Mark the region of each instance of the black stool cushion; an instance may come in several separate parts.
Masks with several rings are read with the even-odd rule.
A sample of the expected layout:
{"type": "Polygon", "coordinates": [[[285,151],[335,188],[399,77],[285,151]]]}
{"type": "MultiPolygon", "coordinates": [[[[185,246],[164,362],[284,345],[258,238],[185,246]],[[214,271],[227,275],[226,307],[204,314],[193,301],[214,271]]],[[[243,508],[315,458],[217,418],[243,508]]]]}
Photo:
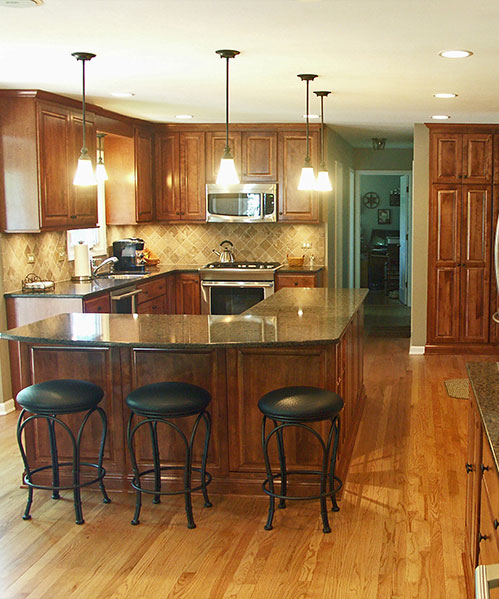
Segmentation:
{"type": "Polygon", "coordinates": [[[133,412],[145,416],[179,417],[197,414],[205,409],[211,401],[211,397],[208,391],[198,386],[181,382],[160,382],[142,386],[131,392],[126,399],[126,403],[133,412]]]}
{"type": "Polygon", "coordinates": [[[293,386],[278,389],[270,392],[261,397],[258,403],[259,410],[266,416],[273,419],[283,421],[318,421],[333,418],[340,412],[344,404],[342,398],[334,392],[310,386],[293,386]]]}
{"type": "Polygon", "coordinates": [[[17,394],[16,400],[22,407],[35,414],[66,414],[87,411],[96,407],[105,395],[102,388],[88,381],[68,379],[58,379],[35,384],[25,388],[17,394]]]}

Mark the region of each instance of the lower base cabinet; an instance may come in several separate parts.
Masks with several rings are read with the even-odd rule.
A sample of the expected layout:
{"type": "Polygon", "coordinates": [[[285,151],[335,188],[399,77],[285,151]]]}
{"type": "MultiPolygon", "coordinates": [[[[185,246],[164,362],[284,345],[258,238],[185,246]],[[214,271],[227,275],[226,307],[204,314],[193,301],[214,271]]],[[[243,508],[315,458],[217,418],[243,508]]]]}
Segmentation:
{"type": "Polygon", "coordinates": [[[283,288],[304,287],[309,287],[313,288],[322,286],[322,271],[315,273],[276,273],[275,278],[275,292],[283,288]]]}
{"type": "Polygon", "coordinates": [[[178,273],[176,279],[176,291],[175,295],[176,311],[177,314],[201,314],[201,306],[200,279],[199,274],[195,273],[178,273]]]}

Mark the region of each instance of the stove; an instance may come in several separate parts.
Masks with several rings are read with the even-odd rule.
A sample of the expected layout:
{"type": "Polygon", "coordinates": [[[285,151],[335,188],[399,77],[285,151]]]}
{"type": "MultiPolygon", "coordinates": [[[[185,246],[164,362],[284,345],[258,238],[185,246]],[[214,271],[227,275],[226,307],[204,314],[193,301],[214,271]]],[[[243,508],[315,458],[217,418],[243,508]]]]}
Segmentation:
{"type": "Polygon", "coordinates": [[[201,270],[208,269],[231,269],[264,270],[271,270],[276,271],[281,265],[277,262],[213,262],[208,264],[201,270]]]}

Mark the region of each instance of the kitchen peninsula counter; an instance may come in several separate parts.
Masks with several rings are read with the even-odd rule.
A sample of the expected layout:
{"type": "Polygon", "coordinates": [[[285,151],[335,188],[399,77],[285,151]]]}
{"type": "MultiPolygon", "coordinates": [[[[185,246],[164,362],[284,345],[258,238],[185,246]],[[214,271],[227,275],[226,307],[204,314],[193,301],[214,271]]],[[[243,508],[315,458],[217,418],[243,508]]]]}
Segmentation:
{"type": "MultiPolygon", "coordinates": [[[[104,406],[110,422],[110,436],[106,451],[107,484],[114,489],[129,489],[130,471],[124,438],[128,410],[123,400],[132,389],[151,382],[166,380],[190,382],[208,389],[213,399],[210,406],[213,422],[213,433],[208,467],[213,475],[213,492],[260,494],[264,469],[260,441],[261,416],[257,407],[258,398],[272,389],[290,385],[310,385],[333,390],[345,398],[337,469],[341,478],[345,476],[363,408],[364,388],[362,380],[363,360],[363,303],[368,290],[318,289],[283,289],[239,316],[78,314],[63,314],[1,333],[2,338],[16,341],[19,345],[22,386],[55,378],[77,378],[90,380],[105,389],[104,406]]],[[[302,441],[302,433],[290,430],[288,439],[290,468],[317,467],[320,462],[320,453],[313,441],[302,441]]],[[[48,463],[49,453],[42,435],[33,434],[27,441],[29,449],[41,464],[48,463]]],[[[170,448],[169,463],[183,460],[179,444],[169,438],[170,432],[162,431],[163,440],[170,448]]],[[[152,460],[148,437],[138,439],[140,464],[147,468],[152,460]]],[[[303,480],[296,485],[310,493],[310,483],[303,480]]],[[[316,427],[323,432],[326,425],[320,422],[316,427]]]]}

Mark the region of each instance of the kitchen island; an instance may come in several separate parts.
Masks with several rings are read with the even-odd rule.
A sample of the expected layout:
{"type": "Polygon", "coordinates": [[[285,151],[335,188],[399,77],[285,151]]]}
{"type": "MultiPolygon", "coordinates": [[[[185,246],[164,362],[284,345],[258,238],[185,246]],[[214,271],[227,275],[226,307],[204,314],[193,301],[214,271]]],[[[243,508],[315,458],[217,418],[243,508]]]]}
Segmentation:
{"type": "MultiPolygon", "coordinates": [[[[212,492],[260,494],[264,468],[260,436],[261,416],[257,407],[258,398],[270,390],[289,385],[310,385],[337,391],[345,399],[338,456],[338,476],[345,478],[364,403],[363,368],[363,303],[368,290],[315,288],[311,289],[283,289],[239,316],[174,315],[62,314],[4,332],[0,336],[18,343],[22,386],[57,378],[87,379],[99,385],[106,391],[103,406],[109,418],[109,436],[105,454],[106,484],[111,489],[129,490],[131,468],[126,450],[125,433],[128,411],[124,399],[131,390],[142,385],[164,380],[189,382],[207,388],[213,399],[210,408],[214,425],[207,467],[213,475],[212,492]]],[[[290,430],[285,441],[289,468],[317,467],[320,462],[320,448],[300,430],[290,430]]],[[[37,465],[49,464],[49,444],[42,431],[32,430],[26,440],[28,451],[37,465]]],[[[160,439],[161,455],[167,456],[170,464],[183,462],[179,444],[164,430],[160,439]]],[[[137,454],[140,467],[149,468],[152,461],[149,437],[145,435],[137,440],[137,454]]],[[[97,425],[83,451],[85,458],[90,456],[99,434],[97,425]]],[[[303,480],[297,483],[298,488],[308,493],[310,482],[303,480]]],[[[61,442],[60,456],[69,450],[61,442]]],[[[200,439],[194,457],[200,456],[200,439]]],[[[320,422],[317,429],[324,432],[325,424],[320,422]]]]}

